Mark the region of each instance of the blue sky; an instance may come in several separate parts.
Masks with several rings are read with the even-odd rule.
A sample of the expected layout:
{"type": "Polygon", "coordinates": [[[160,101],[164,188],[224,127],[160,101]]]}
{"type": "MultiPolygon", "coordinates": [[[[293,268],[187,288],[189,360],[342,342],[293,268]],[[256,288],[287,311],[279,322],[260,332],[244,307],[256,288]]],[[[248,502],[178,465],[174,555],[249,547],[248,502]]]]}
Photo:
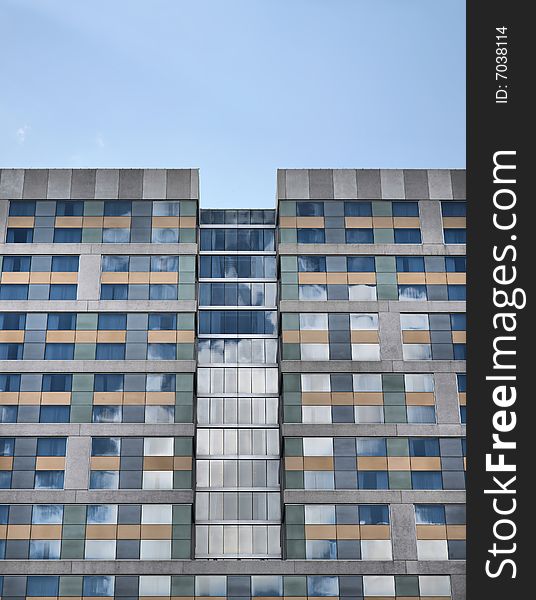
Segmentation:
{"type": "Polygon", "coordinates": [[[79,0],[2,0],[0,4],[0,66],[2,73],[0,100],[0,165],[6,167],[200,167],[201,171],[201,200],[203,207],[273,206],[277,168],[465,167],[465,0],[79,0]]]}

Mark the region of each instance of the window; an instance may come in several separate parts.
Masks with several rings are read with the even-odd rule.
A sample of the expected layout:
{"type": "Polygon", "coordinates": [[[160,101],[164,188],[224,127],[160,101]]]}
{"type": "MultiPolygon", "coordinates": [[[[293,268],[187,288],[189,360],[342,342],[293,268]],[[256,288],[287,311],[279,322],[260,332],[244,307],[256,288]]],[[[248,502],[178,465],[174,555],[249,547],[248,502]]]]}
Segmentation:
{"type": "Polygon", "coordinates": [[[368,217],[372,216],[372,203],[363,201],[357,201],[353,202],[344,202],[344,212],[345,216],[356,217],[368,217]]]}
{"type": "Polygon", "coordinates": [[[80,243],[82,240],[82,228],[55,228],[54,233],[54,237],[53,239],[54,243],[80,243]]]}
{"type": "Polygon", "coordinates": [[[466,217],[466,209],[467,203],[464,201],[456,202],[458,201],[445,201],[441,203],[442,213],[443,217],[466,217]]]}
{"type": "Polygon", "coordinates": [[[36,204],[35,201],[10,201],[9,216],[35,216],[35,208],[36,204]]]}
{"type": "Polygon", "coordinates": [[[108,201],[104,201],[104,216],[130,216],[132,206],[131,201],[127,200],[113,200],[108,201]]]}
{"type": "Polygon", "coordinates": [[[298,217],[309,217],[324,216],[324,202],[296,202],[296,213],[298,217]]]}
{"type": "Polygon", "coordinates": [[[321,244],[325,243],[325,230],[318,228],[297,228],[297,239],[298,243],[309,244],[321,244]]]}
{"type": "Polygon", "coordinates": [[[83,216],[84,201],[65,201],[58,200],[56,203],[56,216],[83,216]]]}
{"type": "Polygon", "coordinates": [[[394,201],[392,204],[392,213],[394,217],[419,217],[419,209],[418,202],[402,201],[404,202],[394,201]]]}
{"type": "Polygon", "coordinates": [[[79,256],[52,256],[52,272],[77,272],[79,267],[79,256]]]}
{"type": "Polygon", "coordinates": [[[32,243],[33,239],[33,228],[8,228],[7,232],[6,243],[32,243]]]}
{"type": "Polygon", "coordinates": [[[402,244],[421,244],[421,233],[420,229],[406,228],[394,228],[394,239],[395,243],[402,244]]]}
{"type": "Polygon", "coordinates": [[[357,244],[372,244],[374,241],[373,228],[350,228],[345,230],[346,243],[357,244]]]}

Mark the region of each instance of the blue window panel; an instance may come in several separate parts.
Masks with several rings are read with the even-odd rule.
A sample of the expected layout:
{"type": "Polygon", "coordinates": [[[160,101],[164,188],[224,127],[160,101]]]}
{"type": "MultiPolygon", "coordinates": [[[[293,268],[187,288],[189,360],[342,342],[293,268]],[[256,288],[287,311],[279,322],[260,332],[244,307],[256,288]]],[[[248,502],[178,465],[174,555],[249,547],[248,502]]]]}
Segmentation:
{"type": "Polygon", "coordinates": [[[129,200],[115,200],[111,201],[104,201],[104,216],[130,216],[131,214],[132,202],[129,200]]]}
{"type": "Polygon", "coordinates": [[[122,406],[111,405],[109,406],[94,406],[92,410],[92,422],[96,423],[100,422],[107,423],[118,423],[122,421],[122,406]]]}
{"type": "Polygon", "coordinates": [[[66,438],[54,438],[38,438],[37,443],[37,456],[65,456],[66,448],[66,438]]]}
{"type": "Polygon", "coordinates": [[[451,326],[452,330],[457,330],[462,331],[466,330],[466,313],[451,313],[451,326]]]}
{"type": "Polygon", "coordinates": [[[51,597],[59,595],[59,576],[30,576],[27,577],[27,588],[26,593],[28,597],[51,597]]]}
{"type": "Polygon", "coordinates": [[[447,287],[448,293],[448,299],[452,301],[466,301],[466,286],[464,285],[449,284],[447,287]]]}
{"type": "Polygon", "coordinates": [[[21,360],[23,355],[23,344],[5,343],[0,343],[0,360],[21,360]]]}
{"type": "Polygon", "coordinates": [[[457,374],[457,378],[458,390],[460,392],[466,392],[467,390],[467,378],[466,374],[457,374]]]}
{"type": "Polygon", "coordinates": [[[457,360],[466,360],[466,345],[464,344],[453,344],[454,359],[457,360]]]}
{"type": "Polygon", "coordinates": [[[395,243],[402,244],[421,244],[421,233],[420,229],[414,228],[394,228],[394,235],[395,243]]]}
{"type": "Polygon", "coordinates": [[[393,217],[419,217],[419,209],[418,202],[398,201],[394,201],[392,204],[392,211],[393,217]]]}
{"type": "Polygon", "coordinates": [[[8,228],[6,240],[7,243],[33,243],[33,228],[8,228]]]}
{"type": "Polygon", "coordinates": [[[121,343],[97,343],[96,348],[96,360],[124,360],[125,356],[125,351],[126,345],[121,343]]]}
{"type": "Polygon", "coordinates": [[[460,406],[460,420],[462,424],[466,424],[467,421],[466,420],[467,415],[466,412],[466,406],[460,406]]]}
{"type": "Polygon", "coordinates": [[[396,268],[397,272],[424,272],[425,268],[424,257],[412,256],[396,256],[396,268]]]}
{"type": "Polygon", "coordinates": [[[374,525],[389,524],[389,507],[386,505],[359,505],[359,524],[364,525],[374,525]]]}
{"type": "Polygon", "coordinates": [[[436,505],[419,504],[415,505],[416,523],[426,525],[442,525],[446,524],[445,509],[443,505],[436,505]]]}
{"type": "Polygon", "coordinates": [[[174,313],[154,313],[149,315],[149,330],[176,330],[177,326],[177,315],[174,313]]]}
{"type": "Polygon", "coordinates": [[[60,556],[60,552],[61,540],[30,540],[29,547],[29,560],[58,560],[60,556]]]}
{"type": "Polygon", "coordinates": [[[35,209],[36,205],[35,201],[11,201],[9,211],[9,216],[35,216],[35,209]]]}
{"type": "Polygon", "coordinates": [[[74,349],[75,345],[72,343],[51,343],[45,345],[45,360],[73,360],[74,356],[74,349]]]}
{"type": "Polygon", "coordinates": [[[11,487],[11,480],[12,472],[10,471],[0,471],[0,489],[10,489],[11,487]]]}
{"type": "Polygon", "coordinates": [[[176,383],[175,374],[167,373],[162,374],[148,374],[146,382],[146,390],[149,391],[154,392],[154,391],[158,392],[162,391],[169,392],[175,391],[176,387],[176,383]]]}
{"type": "Polygon", "coordinates": [[[0,505],[0,524],[4,524],[4,525],[8,523],[9,511],[9,505],[0,505]]]}
{"type": "Polygon", "coordinates": [[[52,256],[52,272],[78,272],[79,266],[79,256],[74,256],[67,255],[65,256],[52,256]]]}
{"type": "Polygon", "coordinates": [[[448,228],[450,229],[444,229],[444,239],[446,244],[466,244],[466,229],[458,228],[460,229],[454,229],[448,228]]]}
{"type": "Polygon", "coordinates": [[[412,489],[417,490],[427,490],[442,489],[442,477],[441,472],[429,471],[411,471],[412,489]]]}
{"type": "Polygon", "coordinates": [[[465,201],[455,202],[457,201],[452,202],[442,202],[441,206],[442,210],[442,215],[446,217],[459,217],[466,216],[466,207],[467,205],[465,201]]]}
{"type": "Polygon", "coordinates": [[[409,438],[409,442],[410,456],[415,457],[436,457],[440,455],[439,448],[439,442],[437,438],[409,438]]]}
{"type": "Polygon", "coordinates": [[[122,313],[102,313],[98,315],[98,330],[126,330],[127,318],[126,314],[122,313]]]}
{"type": "Polygon", "coordinates": [[[13,456],[14,446],[14,438],[0,438],[0,456],[13,456]]]}
{"type": "Polygon", "coordinates": [[[35,483],[34,485],[35,489],[63,489],[64,483],[64,471],[35,471],[35,483]]]}
{"type": "Polygon", "coordinates": [[[148,344],[147,351],[147,360],[176,360],[176,344],[156,343],[152,343],[148,344]]]}
{"type": "Polygon", "coordinates": [[[326,256],[298,256],[298,272],[326,272],[326,256]]]}
{"type": "Polygon", "coordinates": [[[25,313],[0,313],[0,330],[23,330],[25,327],[26,316],[25,313]]]}
{"type": "Polygon", "coordinates": [[[94,379],[94,391],[99,392],[110,392],[123,391],[124,387],[124,375],[114,373],[110,374],[95,374],[94,379]]]}
{"type": "Polygon", "coordinates": [[[449,256],[445,257],[446,269],[447,272],[466,272],[466,256],[449,256]]]}
{"type": "Polygon", "coordinates": [[[151,256],[150,261],[150,270],[153,272],[177,272],[179,269],[179,256],[168,256],[164,255],[162,256],[151,256]]]}
{"type": "Polygon", "coordinates": [[[0,423],[13,423],[17,422],[18,407],[15,405],[0,406],[0,423]]]}
{"type": "Polygon", "coordinates": [[[65,201],[58,200],[56,203],[56,216],[83,216],[84,201],[70,201],[72,200],[65,201]]]}
{"type": "Polygon", "coordinates": [[[82,238],[82,228],[55,228],[54,233],[54,243],[80,243],[82,238]]]}
{"type": "Polygon", "coordinates": [[[375,272],[376,269],[375,264],[375,257],[369,256],[357,256],[355,257],[347,257],[347,268],[348,272],[375,272]]]}
{"type": "Polygon", "coordinates": [[[47,321],[47,330],[58,330],[62,331],[67,330],[76,330],[76,320],[77,316],[76,313],[49,313],[47,321]]]}
{"type": "Polygon", "coordinates": [[[70,419],[70,406],[60,406],[52,405],[50,406],[41,406],[40,412],[40,416],[39,423],[68,423],[70,419]]]}
{"type": "Polygon", "coordinates": [[[399,285],[398,288],[399,300],[408,301],[423,301],[427,299],[427,291],[425,285],[399,285]]]}
{"type": "Polygon", "coordinates": [[[20,391],[20,374],[14,374],[0,373],[0,392],[11,392],[20,391]]]}
{"type": "Polygon", "coordinates": [[[355,201],[350,202],[344,202],[344,212],[345,216],[356,217],[367,217],[372,216],[372,203],[364,201],[355,201]]]}
{"type": "Polygon", "coordinates": [[[44,374],[42,380],[42,388],[41,388],[43,392],[62,392],[71,391],[72,387],[72,374],[61,374],[44,374]]]}
{"type": "Polygon", "coordinates": [[[101,596],[114,596],[114,576],[84,576],[83,581],[83,596],[90,596],[94,597],[101,596]]]}
{"type": "Polygon", "coordinates": [[[407,406],[407,413],[408,423],[435,423],[435,408],[432,406],[407,406]]]}
{"type": "Polygon", "coordinates": [[[325,243],[325,230],[320,228],[298,228],[297,231],[297,242],[305,244],[321,244],[325,243]]]}
{"type": "Polygon", "coordinates": [[[355,229],[346,229],[345,231],[346,243],[359,244],[370,244],[374,242],[373,229],[371,228],[357,228],[355,229]]]}
{"type": "Polygon", "coordinates": [[[309,217],[324,216],[324,202],[296,202],[296,212],[297,216],[302,217],[309,217]]]}
{"type": "Polygon", "coordinates": [[[91,456],[119,456],[120,452],[120,438],[106,438],[92,438],[92,447],[91,456]]]}
{"type": "Polygon", "coordinates": [[[128,284],[101,284],[101,300],[128,300],[128,284]]]}
{"type": "Polygon", "coordinates": [[[2,263],[2,272],[29,272],[31,263],[31,256],[4,256],[2,263]]]}
{"type": "Polygon", "coordinates": [[[317,597],[322,596],[331,596],[335,597],[339,596],[339,578],[336,576],[307,576],[307,590],[308,596],[313,596],[317,597]]]}
{"type": "Polygon", "coordinates": [[[357,456],[387,456],[387,451],[386,440],[383,438],[356,438],[357,456]]]}
{"type": "Polygon", "coordinates": [[[359,489],[389,489],[388,482],[388,471],[359,471],[358,474],[358,485],[359,489]]]}
{"type": "Polygon", "coordinates": [[[149,288],[149,300],[176,300],[178,292],[177,285],[171,284],[151,284],[149,288]]]}
{"type": "Polygon", "coordinates": [[[116,471],[91,471],[90,476],[89,489],[118,489],[119,477],[119,473],[116,471]]]}
{"type": "Polygon", "coordinates": [[[102,256],[102,272],[129,272],[129,256],[113,255],[102,256]]]}
{"type": "Polygon", "coordinates": [[[28,296],[28,292],[29,286],[26,284],[2,284],[0,287],[0,300],[27,300],[28,296]]]}
{"type": "Polygon", "coordinates": [[[321,539],[323,540],[306,540],[306,559],[314,559],[335,560],[337,557],[337,542],[334,540],[321,539]]]}
{"type": "Polygon", "coordinates": [[[50,286],[49,297],[50,300],[76,300],[77,296],[77,284],[53,284],[50,286]]]}

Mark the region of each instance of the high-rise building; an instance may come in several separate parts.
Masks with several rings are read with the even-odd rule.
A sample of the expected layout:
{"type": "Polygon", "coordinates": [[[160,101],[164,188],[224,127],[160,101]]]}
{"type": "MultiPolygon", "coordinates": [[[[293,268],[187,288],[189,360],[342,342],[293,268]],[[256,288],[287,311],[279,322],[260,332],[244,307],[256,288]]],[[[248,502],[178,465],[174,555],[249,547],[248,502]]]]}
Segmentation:
{"type": "Polygon", "coordinates": [[[277,208],[226,210],[200,208],[197,170],[4,170],[0,171],[0,361],[0,594],[3,600],[137,600],[276,600],[463,600],[465,596],[465,172],[457,170],[280,170],[277,174],[277,208]]]}

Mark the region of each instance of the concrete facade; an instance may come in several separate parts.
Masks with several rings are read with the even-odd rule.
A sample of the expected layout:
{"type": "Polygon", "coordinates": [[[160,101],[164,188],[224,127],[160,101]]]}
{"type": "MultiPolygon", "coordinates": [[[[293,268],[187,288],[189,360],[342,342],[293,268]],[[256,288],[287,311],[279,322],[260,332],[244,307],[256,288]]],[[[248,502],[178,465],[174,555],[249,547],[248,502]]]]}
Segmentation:
{"type": "MultiPolygon", "coordinates": [[[[13,375],[52,374],[125,374],[135,375],[168,374],[179,377],[192,377],[193,408],[190,419],[176,417],[172,423],[150,417],[134,422],[124,422],[122,418],[113,422],[99,421],[97,417],[97,388],[77,390],[73,387],[70,402],[89,393],[96,394],[92,405],[93,416],[84,421],[71,420],[66,422],[27,421],[7,418],[0,424],[2,437],[32,440],[39,438],[67,438],[63,484],[57,489],[4,487],[0,492],[0,505],[42,505],[184,505],[193,506],[189,537],[173,538],[170,548],[185,547],[190,538],[191,548],[189,557],[163,557],[157,550],[154,559],[119,557],[109,559],[70,557],[62,552],[58,557],[37,559],[6,554],[0,562],[0,575],[4,575],[4,590],[0,595],[12,598],[32,595],[27,591],[12,593],[8,591],[22,585],[20,577],[37,575],[58,576],[188,576],[225,575],[229,577],[269,575],[294,576],[417,576],[398,581],[396,596],[390,592],[366,594],[366,585],[373,585],[364,579],[365,592],[353,594],[356,598],[377,597],[405,597],[403,585],[420,585],[419,592],[406,595],[413,597],[443,597],[458,600],[465,600],[465,561],[459,558],[425,559],[419,558],[415,505],[459,506],[465,502],[464,490],[443,484],[444,489],[394,489],[336,488],[293,487],[284,466],[296,455],[290,454],[291,440],[306,438],[338,439],[367,438],[398,440],[425,438],[440,438],[441,450],[448,447],[448,440],[457,440],[465,436],[465,426],[460,419],[460,398],[456,375],[465,373],[465,362],[462,358],[405,360],[401,315],[438,315],[463,313],[466,303],[462,300],[433,300],[363,299],[357,300],[296,298],[286,299],[283,294],[283,284],[300,286],[300,294],[306,294],[302,281],[308,281],[298,269],[295,276],[282,273],[282,258],[335,256],[340,257],[463,257],[466,245],[459,243],[444,244],[444,219],[441,202],[465,201],[465,172],[450,170],[316,169],[278,170],[277,177],[278,218],[275,228],[275,246],[272,254],[277,257],[277,272],[278,298],[275,312],[278,323],[278,357],[276,366],[279,373],[279,431],[281,464],[279,490],[281,501],[281,549],[279,556],[261,560],[257,556],[239,560],[228,558],[195,558],[196,442],[199,424],[196,420],[196,376],[199,366],[199,330],[200,312],[217,309],[226,310],[225,303],[217,307],[202,306],[200,299],[200,284],[211,280],[200,276],[200,257],[211,254],[203,249],[200,236],[203,226],[199,221],[199,171],[191,169],[5,169],[0,171],[0,256],[7,257],[29,256],[61,256],[67,254],[79,257],[79,265],[76,300],[51,300],[0,299],[0,313],[10,314],[75,313],[79,314],[172,313],[179,317],[195,313],[195,330],[192,334],[193,356],[184,357],[177,354],[176,359],[166,357],[129,360],[104,358],[62,359],[21,358],[1,360],[0,372],[13,375]],[[155,203],[166,201],[195,202],[195,226],[185,219],[178,227],[195,228],[195,241],[151,243],[126,242],[20,243],[7,242],[8,228],[21,225],[15,220],[28,218],[10,214],[10,205],[17,201],[53,202],[53,208],[42,205],[42,210],[48,210],[56,219],[56,229],[61,219],[61,213],[56,213],[56,202],[73,200],[117,202],[128,201],[141,216],[145,210],[154,225],[163,217],[150,208],[155,203]],[[419,374],[430,375],[433,386],[434,419],[423,422],[382,418],[381,422],[325,422],[318,420],[297,422],[286,419],[285,376],[299,378],[310,374],[342,375],[347,374],[419,374]],[[318,505],[388,505],[391,559],[361,558],[357,559],[295,558],[289,555],[291,546],[287,542],[291,531],[286,520],[290,510],[289,505],[303,506],[318,505]],[[387,215],[383,207],[392,203],[417,203],[421,243],[396,243],[392,241],[369,243],[318,242],[310,243],[290,242],[280,238],[284,218],[296,219],[295,229],[323,229],[316,224],[313,228],[298,219],[318,218],[314,216],[301,217],[299,211],[288,217],[286,211],[295,210],[295,203],[306,202],[316,204],[323,203],[323,222],[326,230],[333,221],[341,230],[348,226],[348,215],[330,215],[330,206],[335,214],[345,202],[360,201],[373,203],[378,215],[387,215]],[[181,440],[192,440],[191,465],[191,484],[183,487],[176,485],[167,489],[148,489],[138,488],[96,489],[91,483],[94,472],[114,471],[109,466],[113,461],[105,455],[92,455],[92,438],[110,438],[126,440],[162,438],[175,440],[175,452],[164,456],[172,466],[174,475],[185,472],[178,470],[177,464],[188,463],[188,454],[179,454],[176,449],[181,440]],[[194,299],[144,299],[101,299],[102,256],[195,256],[196,266],[195,282],[196,292],[194,299]],[[362,359],[355,357],[338,359],[328,358],[312,360],[291,355],[285,356],[283,347],[287,336],[291,341],[289,345],[305,347],[306,329],[286,332],[284,315],[340,315],[376,314],[379,350],[379,360],[362,359]],[[427,576],[449,576],[449,592],[426,593],[427,576]],[[97,469],[98,464],[109,465],[97,469]]],[[[448,450],[422,465],[440,464],[439,473],[455,472],[463,458],[448,450]]],[[[145,477],[152,459],[161,459],[161,454],[147,454],[145,441],[142,456],[121,455],[121,463],[144,464],[141,468],[145,477]]],[[[350,335],[356,346],[362,338],[352,330],[342,343],[332,332],[315,334],[316,344],[337,343],[350,345],[350,335]]],[[[317,531],[310,533],[317,524],[306,523],[304,528],[308,533],[302,545],[308,552],[317,547],[314,542],[324,539],[317,531]]],[[[7,452],[3,469],[15,471],[24,456],[18,456],[16,450],[7,452]]],[[[271,253],[232,249],[227,251],[214,251],[213,255],[245,256],[265,256],[271,253]]],[[[40,390],[25,391],[21,388],[18,392],[18,406],[34,406],[36,401],[28,394],[36,394],[40,390]]],[[[12,389],[0,389],[0,405],[13,406],[12,389]]],[[[145,595],[182,596],[176,592],[162,592],[142,593],[141,582],[139,594],[124,594],[131,598],[145,595]]],[[[174,522],[149,523],[155,527],[169,526],[168,537],[180,527],[174,522]]],[[[131,394],[146,393],[146,407],[152,403],[151,388],[129,390],[131,394]]],[[[4,535],[7,541],[23,534],[10,534],[11,522],[5,522],[4,535]]],[[[1,345],[13,344],[16,336],[11,334],[8,327],[1,345]]],[[[37,335],[26,327],[24,346],[37,335]]],[[[40,407],[49,402],[46,389],[41,389],[40,407]]],[[[445,276],[432,272],[435,278],[430,277],[430,281],[448,281],[445,276]]],[[[149,534],[158,539],[166,539],[162,529],[149,534]]],[[[320,405],[322,401],[319,394],[315,399],[310,397],[312,407],[320,405]]],[[[177,383],[176,396],[190,391],[177,383]]],[[[65,546],[67,523],[64,519],[61,537],[65,546]]],[[[92,594],[58,592],[57,597],[70,595],[79,596],[92,594]]],[[[341,554],[343,545],[336,539],[330,538],[341,554]]],[[[3,268],[2,286],[11,281],[3,268]]],[[[315,459],[302,454],[301,465],[315,459]]],[[[134,339],[138,331],[127,331],[127,339],[134,339]]],[[[320,473],[324,468],[310,467],[309,473],[320,473]]],[[[395,223],[390,229],[396,229],[396,221],[394,216],[382,216],[377,219],[391,218],[395,223]]],[[[382,223],[381,230],[386,230],[385,221],[374,221],[372,216],[370,223],[382,223]]],[[[300,406],[305,407],[307,391],[300,399],[300,406]]],[[[220,339],[245,337],[237,335],[221,335],[220,339]]],[[[147,327],[146,340],[156,333],[147,327]]],[[[430,327],[430,338],[441,336],[430,327]]],[[[38,455],[36,473],[43,468],[39,466],[42,456],[38,455]]],[[[423,287],[428,283],[428,276],[422,273],[423,287]]],[[[378,287],[383,283],[379,272],[376,276],[378,287]]],[[[438,469],[436,467],[417,467],[422,471],[438,469]]],[[[228,583],[228,597],[236,597],[228,583]]],[[[239,276],[237,285],[244,282],[246,278],[239,276]]],[[[156,345],[166,339],[162,333],[156,345]]],[[[117,529],[113,540],[121,539],[117,529]]],[[[109,530],[102,539],[111,539],[109,530]]],[[[336,464],[340,457],[336,456],[330,460],[336,464]]],[[[50,531],[45,539],[55,539],[50,531]]],[[[279,595],[292,596],[297,594],[285,592],[279,595]]],[[[60,579],[61,590],[67,580],[60,579]]],[[[49,327],[47,339],[53,339],[49,327]]],[[[453,340],[461,340],[461,335],[453,336],[453,340]]],[[[205,596],[209,594],[199,593],[187,595],[205,596]]],[[[152,274],[143,280],[153,281],[152,274]]],[[[381,232],[386,238],[393,233],[381,232]]],[[[444,482],[450,481],[449,476],[444,475],[444,482]]],[[[391,282],[396,279],[381,275],[391,282]]],[[[389,587],[391,581],[386,579],[384,584],[389,587]]],[[[232,363],[231,368],[239,368],[238,364],[232,363]]],[[[32,536],[29,523],[27,535],[32,536]]],[[[251,231],[261,226],[253,224],[251,231]]],[[[238,312],[248,307],[240,305],[238,312]]],[[[128,405],[126,394],[122,402],[128,405]]],[[[441,534],[446,547],[446,535],[441,534]]],[[[108,550],[109,545],[102,544],[102,548],[108,550]]],[[[308,596],[320,595],[309,591],[308,596]]],[[[79,222],[87,217],[85,211],[79,222]]],[[[136,471],[134,466],[124,470],[136,471]]],[[[442,527],[430,524],[423,527],[442,527]]],[[[121,528],[121,520],[114,525],[121,528]]],[[[232,395],[222,392],[224,398],[232,395]]],[[[349,406],[345,400],[340,406],[349,406]]],[[[0,521],[0,534],[4,525],[0,521]]],[[[396,454],[396,459],[406,458],[396,454]]],[[[134,406],[140,400],[132,400],[134,406]]],[[[301,414],[308,415],[307,408],[301,414]]],[[[332,527],[326,523],[320,527],[332,527]]],[[[146,415],[154,414],[147,409],[146,415]]],[[[460,535],[457,529],[456,542],[460,535]]],[[[120,220],[124,216],[113,216],[120,220]]],[[[121,443],[127,447],[129,441],[121,443]]],[[[340,281],[334,275],[333,281],[340,281]]],[[[180,286],[182,273],[178,279],[180,286]]],[[[122,466],[116,468],[120,473],[122,466]]],[[[76,400],[83,403],[88,400],[76,400]]],[[[369,458],[381,458],[376,455],[369,458]]]]}

